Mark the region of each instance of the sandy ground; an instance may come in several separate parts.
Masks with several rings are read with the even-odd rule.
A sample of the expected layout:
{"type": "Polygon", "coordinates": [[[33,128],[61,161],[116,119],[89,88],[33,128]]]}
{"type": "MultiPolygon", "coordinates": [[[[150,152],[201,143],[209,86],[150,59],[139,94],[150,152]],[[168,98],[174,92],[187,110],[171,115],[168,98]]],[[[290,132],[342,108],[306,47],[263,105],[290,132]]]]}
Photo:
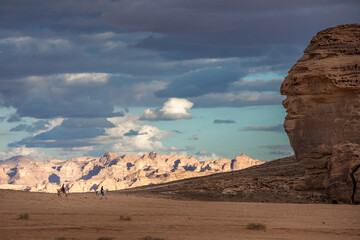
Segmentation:
{"type": "Polygon", "coordinates": [[[135,239],[139,240],[147,236],[169,240],[184,239],[204,240],[235,239],[307,239],[325,240],[334,239],[344,240],[349,239],[360,239],[360,205],[299,204],[218,202],[191,201],[150,198],[114,193],[109,192],[108,199],[98,200],[94,194],[72,194],[67,197],[58,198],[56,194],[38,193],[33,193],[5,190],[0,190],[0,239],[97,239],[101,237],[129,240],[135,239]],[[260,223],[266,225],[266,231],[246,229],[249,223],[260,223]],[[19,214],[28,213],[30,217],[27,221],[18,219],[19,214]],[[131,216],[131,221],[118,220],[122,216],[131,216]]]}

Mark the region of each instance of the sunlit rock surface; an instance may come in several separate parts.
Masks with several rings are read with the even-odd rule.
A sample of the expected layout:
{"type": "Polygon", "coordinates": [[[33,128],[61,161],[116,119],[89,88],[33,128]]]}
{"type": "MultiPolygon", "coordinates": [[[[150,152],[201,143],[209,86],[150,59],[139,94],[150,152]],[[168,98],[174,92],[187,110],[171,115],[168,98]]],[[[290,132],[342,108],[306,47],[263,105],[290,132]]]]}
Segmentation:
{"type": "Polygon", "coordinates": [[[283,104],[288,114],[285,120],[284,125],[297,159],[306,168],[307,180],[306,188],[317,189],[327,188],[331,199],[335,202],[353,203],[360,202],[360,82],[360,24],[349,24],[339,26],[321,31],[312,39],[304,54],[290,70],[281,87],[281,93],[287,97],[283,104]]]}
{"type": "Polygon", "coordinates": [[[107,153],[102,157],[84,157],[66,160],[59,160],[53,159],[43,162],[22,156],[14,157],[5,161],[0,161],[0,188],[33,191],[56,192],[64,182],[70,188],[70,192],[79,192],[96,191],[103,185],[105,189],[116,190],[152,184],[164,183],[171,181],[229,171],[237,170],[264,163],[258,160],[252,159],[245,155],[238,156],[234,159],[222,159],[204,162],[200,162],[193,157],[177,155],[163,155],[154,152],[136,156],[128,155],[119,156],[113,153],[107,153]]]}

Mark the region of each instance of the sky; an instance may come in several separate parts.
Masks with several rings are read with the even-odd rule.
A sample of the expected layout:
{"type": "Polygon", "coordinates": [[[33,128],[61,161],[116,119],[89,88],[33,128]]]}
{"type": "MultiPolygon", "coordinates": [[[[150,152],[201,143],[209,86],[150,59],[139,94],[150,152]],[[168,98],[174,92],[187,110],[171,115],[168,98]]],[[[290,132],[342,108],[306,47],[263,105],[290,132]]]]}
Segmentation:
{"type": "Polygon", "coordinates": [[[289,70],[303,54],[312,37],[321,30],[343,24],[360,22],[360,1],[356,0],[251,0],[247,1],[239,0],[86,0],[79,1],[65,0],[59,1],[37,0],[0,0],[0,161],[18,155],[23,155],[42,160],[50,158],[66,159],[84,156],[101,156],[107,152],[134,154],[155,151],[161,154],[181,154],[195,157],[201,161],[222,158],[232,158],[243,153],[253,158],[267,161],[294,154],[282,125],[287,114],[281,103],[286,98],[279,93],[281,83],[289,70]]]}

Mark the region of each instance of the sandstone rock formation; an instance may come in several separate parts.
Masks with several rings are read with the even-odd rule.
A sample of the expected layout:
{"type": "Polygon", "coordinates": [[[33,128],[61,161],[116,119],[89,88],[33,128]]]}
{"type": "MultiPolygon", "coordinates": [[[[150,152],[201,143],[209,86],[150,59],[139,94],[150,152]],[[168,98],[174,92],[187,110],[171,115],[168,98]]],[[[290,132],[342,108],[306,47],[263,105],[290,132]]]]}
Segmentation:
{"type": "Polygon", "coordinates": [[[233,171],[194,178],[156,185],[145,186],[138,188],[131,188],[122,190],[117,193],[166,198],[169,199],[175,199],[209,201],[230,201],[253,202],[299,203],[330,203],[325,189],[304,191],[304,182],[305,168],[292,156],[267,162],[266,163],[237,171],[233,171]]]}
{"type": "Polygon", "coordinates": [[[96,191],[101,185],[110,190],[116,190],[152,184],[162,183],[194,177],[203,176],[216,173],[237,170],[264,163],[262,161],[252,159],[245,155],[238,156],[234,159],[222,159],[204,162],[200,162],[193,157],[177,155],[161,155],[153,152],[137,156],[126,155],[120,156],[113,153],[106,153],[102,158],[92,157],[84,157],[67,160],[58,160],[54,159],[43,162],[21,156],[16,157],[0,162],[0,188],[36,191],[55,192],[60,188],[60,184],[65,183],[70,188],[70,192],[77,192],[96,191]]]}
{"type": "Polygon", "coordinates": [[[281,87],[281,93],[287,97],[283,104],[288,114],[285,120],[284,125],[297,159],[306,168],[307,180],[307,187],[311,189],[327,189],[332,202],[360,203],[360,93],[360,24],[349,24],[339,26],[321,31],[312,39],[304,54],[290,70],[281,87]]]}

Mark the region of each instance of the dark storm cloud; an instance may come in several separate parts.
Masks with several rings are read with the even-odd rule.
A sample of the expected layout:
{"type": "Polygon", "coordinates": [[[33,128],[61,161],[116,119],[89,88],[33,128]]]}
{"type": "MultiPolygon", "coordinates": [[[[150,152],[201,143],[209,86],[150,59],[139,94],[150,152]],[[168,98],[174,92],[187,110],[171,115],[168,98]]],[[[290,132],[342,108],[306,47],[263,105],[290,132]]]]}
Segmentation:
{"type": "Polygon", "coordinates": [[[270,49],[269,47],[259,46],[250,46],[232,45],[228,45],[222,42],[211,44],[208,43],[208,38],[202,35],[202,38],[198,39],[186,36],[179,36],[167,35],[160,38],[156,38],[151,36],[137,43],[134,47],[139,48],[149,49],[161,52],[163,56],[169,59],[181,60],[184,59],[209,58],[219,58],[242,57],[259,57],[267,53],[270,49]]]}
{"type": "Polygon", "coordinates": [[[34,122],[33,122],[30,124],[20,124],[10,129],[10,131],[15,132],[19,131],[23,131],[31,133],[37,132],[38,131],[47,130],[51,124],[48,120],[38,120],[34,122]]]}
{"type": "Polygon", "coordinates": [[[111,128],[115,127],[115,125],[104,118],[69,118],[71,119],[67,119],[62,122],[61,127],[66,128],[97,128],[95,127],[102,128],[111,128]]]}
{"type": "Polygon", "coordinates": [[[254,126],[244,127],[238,130],[243,131],[269,131],[280,132],[284,132],[284,129],[282,124],[278,124],[280,125],[270,126],[254,126]]]}
{"type": "Polygon", "coordinates": [[[271,1],[263,0],[240,1],[236,0],[213,1],[203,0],[198,1],[184,0],[180,1],[176,0],[146,0],[132,1],[122,0],[118,1],[106,0],[101,1],[91,0],[85,2],[66,0],[55,3],[44,0],[27,1],[26,0],[2,1],[0,13],[2,26],[18,26],[23,23],[30,29],[34,24],[61,29],[67,29],[87,31],[94,31],[100,28],[116,28],[134,31],[143,31],[169,33],[178,33],[204,31],[212,32],[227,29],[239,29],[248,26],[252,27],[262,23],[264,29],[274,26],[275,31],[279,29],[283,30],[301,24],[314,28],[318,25],[335,22],[337,17],[344,21],[353,18],[359,12],[356,8],[360,3],[355,0],[345,0],[341,1],[331,0],[308,0],[298,1],[276,0],[271,1]]]}
{"type": "Polygon", "coordinates": [[[232,93],[234,89],[252,91],[275,91],[279,82],[271,81],[258,84],[244,81],[238,85],[234,85],[233,72],[248,74],[250,68],[283,73],[300,57],[302,51],[317,31],[340,24],[359,21],[360,1],[315,0],[293,1],[279,0],[269,1],[265,0],[249,1],[227,0],[221,1],[159,0],[120,1],[104,0],[75,1],[65,0],[56,2],[44,0],[1,1],[0,15],[0,105],[15,108],[18,114],[8,121],[19,121],[21,117],[49,118],[60,117],[83,118],[98,118],[122,115],[122,113],[114,113],[115,106],[155,106],[162,102],[155,97],[191,97],[197,107],[230,106],[242,106],[279,103],[279,97],[254,101],[197,98],[210,93],[232,93]],[[120,77],[111,77],[105,82],[90,82],[86,84],[65,84],[58,76],[59,74],[93,73],[124,74],[120,77]],[[197,77],[195,73],[202,68],[223,67],[224,71],[214,75],[204,72],[197,77]],[[137,84],[147,84],[156,80],[162,82],[165,88],[154,88],[149,91],[149,86],[133,87],[137,84]],[[228,59],[227,62],[215,61],[196,61],[208,58],[228,59]],[[35,76],[42,80],[28,79],[35,76]]]}
{"type": "Polygon", "coordinates": [[[245,91],[255,91],[264,92],[269,91],[274,92],[278,92],[283,81],[283,79],[274,79],[266,80],[261,79],[257,80],[242,80],[235,83],[231,85],[231,89],[233,89],[245,91]]]}
{"type": "Polygon", "coordinates": [[[212,122],[215,124],[230,124],[237,123],[233,120],[226,120],[216,119],[212,122]]]}
{"type": "Polygon", "coordinates": [[[162,98],[178,97],[181,98],[202,96],[208,93],[219,93],[228,91],[229,84],[238,80],[239,80],[240,74],[234,71],[217,68],[205,68],[185,74],[173,80],[165,89],[155,92],[155,96],[162,98]]]}
{"type": "Polygon", "coordinates": [[[59,126],[45,132],[41,133],[33,137],[25,138],[17,142],[14,142],[8,145],[10,147],[17,147],[21,146],[32,147],[41,147],[45,148],[64,147],[81,147],[94,145],[98,144],[90,141],[93,138],[100,136],[105,135],[104,129],[96,128],[66,128],[59,126]]]}
{"type": "Polygon", "coordinates": [[[93,128],[78,128],[74,129],[64,128],[60,126],[56,127],[49,131],[39,134],[34,137],[34,140],[70,140],[77,139],[94,138],[101,135],[104,135],[104,131],[103,129],[93,128]]]}
{"type": "Polygon", "coordinates": [[[15,80],[11,83],[7,83],[5,89],[0,89],[0,96],[3,100],[3,105],[9,107],[14,107],[18,111],[7,121],[19,121],[21,117],[49,118],[60,117],[72,117],[95,118],[104,117],[123,116],[123,112],[114,112],[114,102],[116,99],[109,96],[116,91],[107,82],[107,75],[101,74],[73,74],[71,75],[55,75],[44,77],[31,77],[15,80]],[[21,97],[13,93],[21,91],[21,97]]]}
{"type": "MultiPolygon", "coordinates": [[[[130,3],[127,1],[119,1],[115,3],[101,15],[101,20],[114,26],[133,31],[144,31],[173,34],[178,34],[198,32],[212,32],[237,29],[244,29],[244,41],[251,42],[258,41],[265,42],[266,40],[260,37],[268,35],[268,40],[274,43],[288,39],[301,41],[306,39],[310,35],[304,26],[315,32],[329,24],[339,24],[339,19],[343,22],[349,22],[350,19],[358,19],[358,10],[353,8],[359,6],[359,2],[355,0],[350,1],[322,0],[313,1],[309,0],[297,1],[276,0],[272,1],[263,0],[251,1],[226,0],[224,1],[190,1],[164,0],[162,1],[138,1],[130,3]],[[254,29],[254,31],[246,31],[245,29],[249,30],[254,29]],[[288,31],[291,35],[284,33],[288,31]],[[274,34],[268,34],[274,32],[274,34]]],[[[220,39],[223,34],[216,36],[220,39]]],[[[227,39],[231,39],[230,35],[227,39]]]]}
{"type": "Polygon", "coordinates": [[[8,144],[8,147],[19,147],[23,146],[31,148],[38,148],[36,147],[43,148],[60,148],[64,149],[68,148],[85,147],[98,145],[98,143],[90,141],[91,140],[86,138],[82,139],[78,139],[60,140],[52,141],[54,140],[41,140],[29,138],[25,138],[17,142],[15,142],[8,144]]]}
{"type": "Polygon", "coordinates": [[[49,120],[39,120],[30,124],[21,124],[11,129],[10,131],[25,131],[31,133],[38,131],[44,131],[34,136],[25,138],[17,142],[9,144],[10,147],[15,147],[23,145],[27,147],[43,147],[47,148],[56,147],[81,147],[95,145],[97,144],[90,141],[91,139],[105,135],[105,128],[112,128],[116,126],[104,118],[70,118],[62,121],[60,125],[49,129],[49,120]]]}
{"type": "Polygon", "coordinates": [[[135,47],[161,51],[163,55],[171,59],[203,58],[210,57],[238,57],[266,55],[270,51],[272,46],[286,45],[291,46],[306,46],[313,35],[321,29],[345,23],[359,21],[358,11],[352,7],[360,7],[360,3],[355,1],[345,1],[340,3],[336,1],[236,1],[221,1],[221,4],[208,3],[209,1],[197,3],[187,3],[187,8],[180,7],[185,1],[180,1],[177,8],[173,7],[173,13],[167,21],[163,21],[163,25],[152,25],[158,27],[149,30],[166,34],[160,37],[150,37],[137,43],[135,47]]]}

